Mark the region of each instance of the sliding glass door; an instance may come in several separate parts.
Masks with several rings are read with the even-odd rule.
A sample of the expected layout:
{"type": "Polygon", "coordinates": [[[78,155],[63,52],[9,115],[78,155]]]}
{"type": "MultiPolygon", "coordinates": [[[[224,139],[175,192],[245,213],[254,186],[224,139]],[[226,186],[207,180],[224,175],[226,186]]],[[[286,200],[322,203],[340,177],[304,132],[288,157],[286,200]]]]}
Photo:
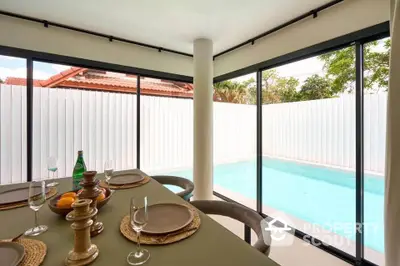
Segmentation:
{"type": "Polygon", "coordinates": [[[213,179],[214,191],[224,196],[232,199],[246,206],[255,210],[257,205],[256,184],[256,141],[255,137],[256,131],[256,73],[252,73],[247,75],[214,84],[214,159],[214,177],[213,179]]]}
{"type": "Polygon", "coordinates": [[[26,85],[27,71],[27,59],[0,55],[0,185],[6,184],[24,182],[27,177],[27,89],[26,85]]]}
{"type": "MultiPolygon", "coordinates": [[[[278,227],[289,225],[296,230],[296,236],[302,239],[305,245],[314,245],[345,259],[368,265],[384,265],[384,185],[387,93],[388,87],[390,39],[386,38],[373,41],[369,38],[338,49],[330,49],[316,56],[264,69],[260,69],[256,79],[258,104],[254,115],[257,119],[253,142],[247,143],[248,147],[256,143],[257,163],[253,173],[253,185],[248,193],[256,198],[256,204],[250,206],[238,196],[221,191],[222,196],[253,208],[270,220],[276,220],[278,227]]],[[[248,139],[241,131],[235,130],[231,135],[241,140],[248,139]]],[[[229,82],[242,79],[240,76],[224,82],[229,82]]],[[[229,174],[234,181],[236,172],[229,174]]]]}
{"type": "Polygon", "coordinates": [[[379,265],[384,265],[384,192],[385,154],[387,101],[389,70],[390,38],[386,38],[371,42],[364,43],[364,143],[364,215],[364,253],[365,259],[379,265]]]}
{"type": "Polygon", "coordinates": [[[311,236],[355,256],[355,231],[350,228],[355,228],[355,59],[354,46],[342,49],[263,71],[261,83],[262,91],[262,210],[266,215],[271,216],[311,236]],[[341,78],[344,65],[348,79],[344,82],[341,78]],[[344,63],[338,61],[344,58],[344,63]]]}
{"type": "Polygon", "coordinates": [[[33,96],[33,180],[42,179],[71,176],[78,150],[83,150],[85,163],[88,169],[103,172],[105,161],[111,160],[114,170],[136,168],[136,95],[137,77],[121,73],[49,63],[35,61],[33,65],[33,73],[41,73],[40,78],[34,79],[33,96]],[[48,171],[50,160],[55,160],[57,164],[57,172],[48,171]]]}

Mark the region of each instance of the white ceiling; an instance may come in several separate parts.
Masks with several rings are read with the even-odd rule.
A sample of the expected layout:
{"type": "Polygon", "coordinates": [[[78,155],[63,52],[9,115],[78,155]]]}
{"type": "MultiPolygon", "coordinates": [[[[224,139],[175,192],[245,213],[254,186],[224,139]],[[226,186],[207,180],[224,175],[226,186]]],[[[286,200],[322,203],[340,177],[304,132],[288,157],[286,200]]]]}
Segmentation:
{"type": "Polygon", "coordinates": [[[210,38],[214,43],[214,53],[217,53],[249,39],[291,19],[331,1],[331,0],[184,0],[71,0],[64,1],[59,0],[0,0],[0,10],[26,15],[119,37],[189,53],[193,51],[192,44],[194,39],[201,37],[210,38]]]}

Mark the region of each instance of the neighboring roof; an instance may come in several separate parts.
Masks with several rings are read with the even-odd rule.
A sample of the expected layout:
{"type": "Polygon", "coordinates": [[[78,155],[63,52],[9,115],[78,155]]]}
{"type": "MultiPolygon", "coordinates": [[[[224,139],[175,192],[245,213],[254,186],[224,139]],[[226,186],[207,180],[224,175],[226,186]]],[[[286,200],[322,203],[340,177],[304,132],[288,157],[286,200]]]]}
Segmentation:
{"type": "Polygon", "coordinates": [[[51,77],[45,81],[41,83],[42,87],[53,87],[59,84],[63,81],[69,79],[67,78],[73,77],[80,73],[88,69],[83,68],[71,67],[72,68],[63,71],[51,77]]]}
{"type": "MultiPolygon", "coordinates": [[[[137,81],[136,76],[129,75],[125,78],[117,77],[100,76],[89,72],[92,71],[85,68],[72,67],[55,75],[46,80],[33,80],[34,86],[37,87],[60,87],[95,90],[122,92],[137,92],[137,81]]],[[[140,81],[141,93],[148,95],[175,96],[178,97],[193,97],[193,88],[192,84],[163,80],[141,78],[140,81]]],[[[22,78],[8,77],[4,83],[11,85],[26,85],[26,79],[22,78]]]]}
{"type": "MultiPolygon", "coordinates": [[[[26,82],[27,83],[25,78],[9,77],[7,77],[4,83],[4,84],[13,85],[22,86],[26,86],[26,82]]],[[[41,80],[33,80],[33,85],[36,87],[41,87],[40,81],[41,82],[43,81],[41,80]]]]}

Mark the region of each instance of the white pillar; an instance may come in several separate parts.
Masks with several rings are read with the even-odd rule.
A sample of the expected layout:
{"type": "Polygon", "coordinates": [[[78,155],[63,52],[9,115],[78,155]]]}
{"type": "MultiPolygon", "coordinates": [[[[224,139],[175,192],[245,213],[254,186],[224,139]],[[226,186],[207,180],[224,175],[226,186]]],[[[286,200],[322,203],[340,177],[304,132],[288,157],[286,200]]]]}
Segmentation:
{"type": "Polygon", "coordinates": [[[213,45],[211,40],[205,39],[198,39],[194,41],[194,167],[193,178],[195,187],[194,194],[194,198],[198,200],[213,199],[213,45]]]}

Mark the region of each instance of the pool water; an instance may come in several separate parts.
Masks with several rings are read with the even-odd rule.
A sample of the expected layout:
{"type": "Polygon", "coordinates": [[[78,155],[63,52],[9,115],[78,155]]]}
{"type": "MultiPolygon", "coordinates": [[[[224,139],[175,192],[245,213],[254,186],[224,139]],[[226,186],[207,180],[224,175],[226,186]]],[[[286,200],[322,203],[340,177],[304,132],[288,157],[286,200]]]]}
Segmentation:
{"type": "MultiPolygon", "coordinates": [[[[262,172],[262,194],[263,204],[313,224],[317,224],[345,237],[355,240],[355,232],[339,226],[334,227],[330,226],[334,224],[354,225],[355,221],[355,173],[338,169],[329,168],[275,159],[264,158],[262,172]]],[[[366,174],[364,182],[364,198],[365,246],[383,253],[384,247],[383,212],[384,200],[384,180],[382,176],[370,175],[366,174]]],[[[215,165],[214,170],[214,184],[233,192],[238,193],[247,198],[256,200],[256,160],[229,164],[215,165]]],[[[193,180],[191,169],[186,171],[172,172],[167,174],[181,176],[193,180]]],[[[178,189],[169,187],[173,192],[178,189]]]]}

